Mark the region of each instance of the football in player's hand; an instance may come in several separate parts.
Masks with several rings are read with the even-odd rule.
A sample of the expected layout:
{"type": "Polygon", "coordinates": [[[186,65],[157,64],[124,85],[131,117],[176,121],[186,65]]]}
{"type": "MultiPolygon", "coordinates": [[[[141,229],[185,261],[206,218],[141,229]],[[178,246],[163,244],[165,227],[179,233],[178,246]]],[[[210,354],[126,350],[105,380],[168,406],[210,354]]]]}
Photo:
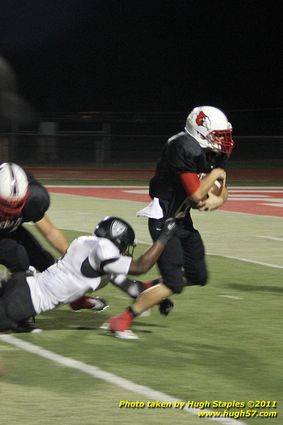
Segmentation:
{"type": "MultiPolygon", "coordinates": [[[[224,181],[221,179],[217,180],[216,180],[213,185],[209,191],[209,193],[211,193],[215,195],[215,196],[219,196],[221,193],[224,185],[224,181]]],[[[205,179],[207,175],[204,173],[203,173],[199,175],[199,179],[201,180],[205,179]]]]}
{"type": "Polygon", "coordinates": [[[210,188],[209,193],[211,193],[215,195],[215,196],[219,196],[221,194],[223,187],[223,182],[224,184],[223,180],[216,180],[213,185],[211,189],[210,188]]]}

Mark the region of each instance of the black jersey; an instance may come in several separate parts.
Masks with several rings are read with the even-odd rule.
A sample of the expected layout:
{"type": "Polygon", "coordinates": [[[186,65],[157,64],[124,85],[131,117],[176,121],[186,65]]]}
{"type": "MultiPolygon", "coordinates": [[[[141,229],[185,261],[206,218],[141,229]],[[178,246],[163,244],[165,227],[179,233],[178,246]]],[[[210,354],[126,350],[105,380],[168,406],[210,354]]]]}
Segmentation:
{"type": "Polygon", "coordinates": [[[169,207],[170,214],[173,214],[181,204],[187,197],[185,190],[180,179],[180,174],[188,172],[199,174],[202,173],[208,173],[214,168],[225,168],[225,164],[227,159],[227,155],[220,153],[215,153],[211,151],[205,151],[194,138],[185,132],[180,132],[169,139],[166,143],[163,150],[161,158],[157,165],[154,177],[150,181],[150,186],[149,193],[152,198],[155,197],[167,203],[169,207]]]}
{"type": "Polygon", "coordinates": [[[30,192],[23,209],[18,217],[14,217],[10,219],[5,217],[0,217],[0,238],[5,237],[11,232],[15,231],[22,223],[27,222],[36,222],[43,218],[44,214],[48,209],[50,204],[50,200],[49,195],[46,189],[30,174],[26,172],[28,180],[30,192]]]}

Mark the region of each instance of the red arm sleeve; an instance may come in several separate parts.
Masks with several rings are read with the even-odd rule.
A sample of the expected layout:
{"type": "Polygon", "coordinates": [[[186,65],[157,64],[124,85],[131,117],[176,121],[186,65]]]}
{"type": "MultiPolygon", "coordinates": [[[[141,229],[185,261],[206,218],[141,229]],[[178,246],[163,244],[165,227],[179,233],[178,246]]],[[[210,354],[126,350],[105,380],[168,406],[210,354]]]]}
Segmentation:
{"type": "Polygon", "coordinates": [[[185,188],[187,196],[191,196],[199,187],[200,186],[200,182],[197,174],[195,173],[185,172],[187,173],[184,173],[180,174],[180,178],[184,188],[185,188]]]}

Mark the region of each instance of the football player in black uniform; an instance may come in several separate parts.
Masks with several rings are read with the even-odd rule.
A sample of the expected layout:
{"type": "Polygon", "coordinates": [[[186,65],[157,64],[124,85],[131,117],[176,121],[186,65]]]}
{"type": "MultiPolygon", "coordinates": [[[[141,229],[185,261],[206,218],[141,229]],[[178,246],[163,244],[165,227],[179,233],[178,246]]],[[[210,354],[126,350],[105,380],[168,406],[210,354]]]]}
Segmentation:
{"type": "Polygon", "coordinates": [[[48,209],[50,204],[50,199],[47,191],[31,174],[27,173],[19,166],[13,163],[4,163],[0,165],[0,263],[7,267],[11,272],[27,270],[31,264],[37,271],[43,271],[54,263],[54,257],[46,250],[41,246],[37,240],[22,224],[26,222],[34,222],[39,230],[50,244],[62,255],[69,245],[62,232],[53,225],[45,213],[48,209]]]}
{"type": "MultiPolygon", "coordinates": [[[[0,264],[4,265],[10,272],[14,272],[27,271],[31,265],[38,271],[42,272],[55,262],[53,255],[43,247],[33,235],[23,224],[27,222],[34,222],[36,227],[52,247],[55,248],[61,255],[65,253],[69,245],[64,235],[50,220],[46,214],[50,204],[50,199],[47,191],[31,174],[26,172],[19,166],[13,163],[4,163],[0,165],[0,264]]],[[[98,297],[84,296],[70,304],[71,309],[75,310],[86,309],[101,310],[106,307],[106,302],[98,297]]]]}
{"type": "Polygon", "coordinates": [[[199,232],[194,228],[190,212],[191,206],[205,212],[217,209],[227,200],[228,192],[225,184],[226,178],[225,165],[233,149],[232,127],[224,113],[215,107],[204,106],[194,108],[188,116],[186,122],[185,130],[173,136],[166,142],[154,176],[151,180],[149,193],[152,199],[151,204],[137,214],[148,217],[149,231],[153,240],[158,238],[164,221],[169,217],[179,217],[179,227],[175,236],[170,240],[158,261],[158,265],[162,278],[161,282],[141,293],[132,306],[119,315],[109,319],[107,328],[113,333],[120,332],[130,328],[133,318],[175,293],[180,294],[185,286],[194,285],[206,285],[208,278],[204,245],[199,232]],[[209,191],[216,180],[224,180],[223,189],[218,197],[209,191]],[[199,178],[201,174],[207,174],[203,180],[199,178]]]}

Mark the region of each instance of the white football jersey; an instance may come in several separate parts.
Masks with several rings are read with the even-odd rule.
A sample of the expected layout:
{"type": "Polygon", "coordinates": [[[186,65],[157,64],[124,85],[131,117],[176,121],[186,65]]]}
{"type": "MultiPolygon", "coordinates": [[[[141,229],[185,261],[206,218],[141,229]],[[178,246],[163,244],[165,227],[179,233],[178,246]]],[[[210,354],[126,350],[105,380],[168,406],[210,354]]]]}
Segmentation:
{"type": "Polygon", "coordinates": [[[132,257],[121,255],[120,251],[110,240],[93,236],[83,236],[74,240],[64,255],[57,262],[42,273],[37,273],[33,276],[27,277],[27,282],[29,286],[33,305],[38,315],[41,312],[51,310],[61,304],[66,304],[76,300],[82,296],[87,292],[96,290],[99,286],[104,286],[110,279],[110,275],[114,273],[116,275],[128,273],[132,257]]]}

